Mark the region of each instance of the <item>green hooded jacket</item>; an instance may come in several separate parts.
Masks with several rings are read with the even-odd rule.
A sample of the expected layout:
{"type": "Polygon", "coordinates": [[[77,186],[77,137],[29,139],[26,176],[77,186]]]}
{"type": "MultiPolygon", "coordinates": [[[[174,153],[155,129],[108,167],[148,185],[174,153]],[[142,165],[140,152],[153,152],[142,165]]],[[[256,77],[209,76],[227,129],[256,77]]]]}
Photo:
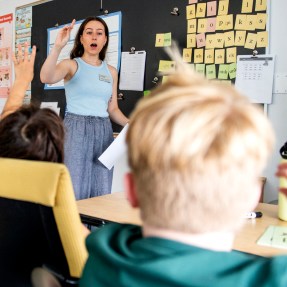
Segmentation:
{"type": "Polygon", "coordinates": [[[140,226],[120,224],[109,224],[88,235],[86,243],[89,255],[80,283],[80,287],[104,287],[115,286],[119,287],[182,286],[188,286],[201,287],[205,286],[220,287],[231,287],[235,286],[244,287],[259,287],[270,286],[274,287],[287,286],[287,256],[279,256],[271,258],[260,257],[236,251],[228,252],[218,252],[200,248],[161,238],[153,237],[142,238],[140,226]]]}

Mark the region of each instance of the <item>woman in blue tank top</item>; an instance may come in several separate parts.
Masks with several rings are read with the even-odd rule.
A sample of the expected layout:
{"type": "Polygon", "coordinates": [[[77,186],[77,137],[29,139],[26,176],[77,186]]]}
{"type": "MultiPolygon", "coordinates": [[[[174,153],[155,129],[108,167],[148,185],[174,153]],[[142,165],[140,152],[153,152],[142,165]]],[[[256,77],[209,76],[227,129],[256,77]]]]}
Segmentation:
{"type": "Polygon", "coordinates": [[[67,107],[64,122],[66,130],[65,149],[65,163],[69,169],[71,175],[76,197],[77,200],[106,194],[111,192],[112,178],[113,171],[106,168],[98,159],[98,158],[113,140],[113,133],[110,119],[114,122],[123,126],[129,121],[120,110],[117,101],[117,87],[118,77],[117,70],[104,62],[109,40],[109,34],[107,25],[100,17],[89,17],[81,23],[75,39],[74,46],[70,54],[70,59],[63,60],[57,64],[58,58],[61,51],[67,43],[75,23],[74,19],[70,25],[67,25],[60,30],[56,38],[55,43],[41,70],[40,76],[43,83],[52,84],[64,79],[67,107]]]}

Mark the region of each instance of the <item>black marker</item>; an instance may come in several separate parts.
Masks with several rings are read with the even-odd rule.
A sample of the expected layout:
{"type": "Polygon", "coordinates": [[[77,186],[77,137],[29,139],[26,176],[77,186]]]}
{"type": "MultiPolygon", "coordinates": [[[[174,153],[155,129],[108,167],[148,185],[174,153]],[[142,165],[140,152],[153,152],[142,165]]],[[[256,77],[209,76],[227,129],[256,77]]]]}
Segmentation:
{"type": "Polygon", "coordinates": [[[261,218],[263,214],[261,213],[263,212],[249,212],[245,214],[244,218],[248,219],[261,218]]]}

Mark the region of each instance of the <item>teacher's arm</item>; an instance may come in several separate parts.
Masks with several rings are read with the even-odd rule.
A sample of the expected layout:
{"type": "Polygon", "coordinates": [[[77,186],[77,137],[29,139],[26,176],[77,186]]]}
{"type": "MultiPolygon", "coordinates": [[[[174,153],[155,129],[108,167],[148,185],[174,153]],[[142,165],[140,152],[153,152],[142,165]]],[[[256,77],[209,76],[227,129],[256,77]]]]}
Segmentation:
{"type": "Polygon", "coordinates": [[[109,68],[113,78],[113,90],[111,98],[108,105],[108,112],[110,117],[112,121],[119,125],[124,126],[129,122],[129,120],[121,111],[118,106],[117,97],[117,91],[118,75],[117,71],[114,67],[110,66],[109,67],[109,68]]]}

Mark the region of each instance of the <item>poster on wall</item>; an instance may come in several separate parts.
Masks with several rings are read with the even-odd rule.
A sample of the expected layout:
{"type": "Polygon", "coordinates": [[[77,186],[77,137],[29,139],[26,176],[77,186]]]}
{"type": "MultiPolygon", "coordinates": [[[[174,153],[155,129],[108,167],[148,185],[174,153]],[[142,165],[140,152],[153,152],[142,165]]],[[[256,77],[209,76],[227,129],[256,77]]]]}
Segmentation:
{"type": "Polygon", "coordinates": [[[28,7],[22,8],[17,9],[15,15],[16,13],[15,26],[15,30],[30,28],[32,27],[32,6],[28,7]]]}
{"type": "Polygon", "coordinates": [[[12,61],[11,57],[12,53],[12,26],[13,14],[7,14],[0,17],[0,112],[1,112],[8,96],[9,92],[12,82],[12,77],[11,73],[12,69],[12,61]]]}
{"type": "MultiPolygon", "coordinates": [[[[121,46],[121,24],[122,26],[121,12],[115,12],[102,16],[98,16],[105,20],[109,29],[109,44],[106,55],[106,62],[110,65],[114,67],[119,71],[120,64],[121,46]]],[[[74,27],[71,32],[69,41],[66,45],[62,50],[59,56],[57,63],[65,59],[70,59],[70,53],[73,47],[75,38],[78,30],[83,20],[80,20],[75,23],[74,27]]],[[[47,56],[52,49],[55,42],[56,37],[60,29],[64,27],[66,24],[60,26],[47,29],[48,34],[47,41],[47,56]]],[[[45,84],[45,89],[64,89],[64,79],[54,84],[45,84]]]]}
{"type": "MultiPolygon", "coordinates": [[[[31,40],[32,18],[32,6],[29,7],[19,8],[16,9],[15,14],[15,51],[18,51],[18,45],[22,45],[22,49],[24,52],[24,44],[27,43],[29,47],[30,45],[31,47],[31,40]]],[[[31,84],[26,92],[26,93],[25,97],[23,101],[24,104],[29,104],[31,100],[31,84]]]]}

